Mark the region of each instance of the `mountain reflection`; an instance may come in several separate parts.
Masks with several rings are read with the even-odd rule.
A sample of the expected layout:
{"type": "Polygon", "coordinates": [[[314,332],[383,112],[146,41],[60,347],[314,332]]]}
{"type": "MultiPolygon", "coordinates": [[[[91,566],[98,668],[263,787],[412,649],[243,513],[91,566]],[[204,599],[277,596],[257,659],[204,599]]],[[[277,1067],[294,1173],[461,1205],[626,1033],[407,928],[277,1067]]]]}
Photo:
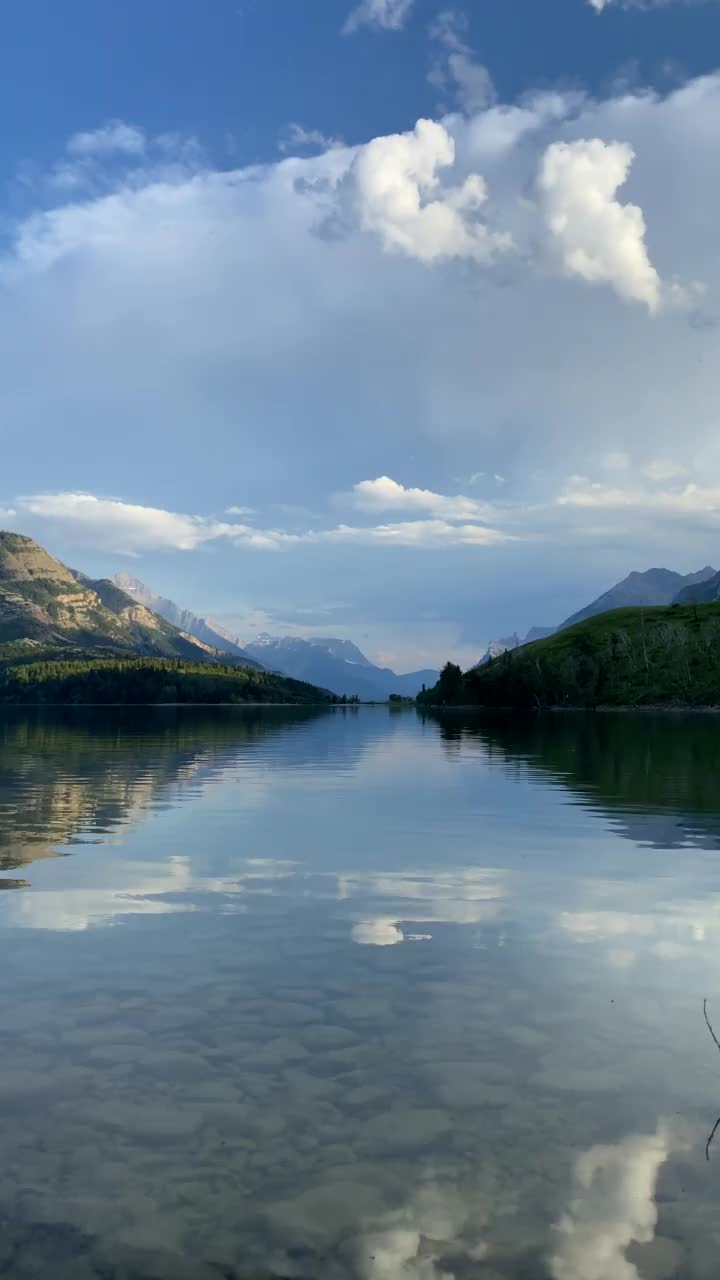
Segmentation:
{"type": "MultiPolygon", "coordinates": [[[[289,734],[323,714],[321,710],[284,708],[277,711],[246,709],[241,714],[179,710],[68,710],[30,715],[5,712],[0,720],[0,870],[8,870],[56,855],[72,844],[100,843],[151,808],[173,798],[179,787],[199,787],[219,777],[236,759],[240,751],[259,745],[270,736],[289,734]]],[[[4,879],[0,888],[22,887],[26,881],[4,879]]]]}
{"type": "Polygon", "coordinates": [[[533,773],[567,789],[580,805],[610,820],[614,831],[636,843],[664,849],[678,849],[689,846],[711,849],[720,848],[720,818],[717,783],[720,766],[720,724],[713,714],[557,714],[528,717],[469,715],[436,713],[426,718],[436,723],[450,759],[459,750],[478,749],[491,764],[500,765],[524,781],[533,773]]]}

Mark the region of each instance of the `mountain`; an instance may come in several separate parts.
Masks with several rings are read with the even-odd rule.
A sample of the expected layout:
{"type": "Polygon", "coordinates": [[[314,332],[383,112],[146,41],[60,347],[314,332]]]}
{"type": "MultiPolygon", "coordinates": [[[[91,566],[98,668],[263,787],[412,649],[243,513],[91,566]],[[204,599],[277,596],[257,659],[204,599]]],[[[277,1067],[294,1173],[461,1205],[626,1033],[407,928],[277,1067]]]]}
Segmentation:
{"type": "Polygon", "coordinates": [[[352,642],[335,638],[273,637],[264,633],[243,649],[266,667],[297,679],[308,681],[341,695],[357,696],[362,700],[386,700],[392,693],[413,698],[425,686],[433,685],[439,676],[436,670],[423,670],[399,676],[390,669],[376,667],[352,642]]]}
{"type": "Polygon", "coordinates": [[[555,634],[557,628],[553,627],[533,626],[528,632],[524,639],[523,643],[527,644],[541,639],[545,639],[555,634]]]}
{"type": "Polygon", "coordinates": [[[120,572],[112,576],[111,580],[114,585],[133,599],[164,619],[183,632],[204,644],[243,660],[247,665],[254,666],[258,665],[246,652],[235,637],[230,636],[225,630],[211,620],[197,615],[177,605],[171,600],[154,592],[138,579],[124,572],[120,572]]]}
{"type": "Polygon", "coordinates": [[[674,603],[681,604],[708,603],[720,599],[720,573],[713,573],[713,575],[686,586],[680,590],[674,599],[674,603]]]}
{"type": "Polygon", "coordinates": [[[669,605],[683,589],[706,582],[717,574],[711,566],[706,566],[698,572],[685,575],[663,568],[652,568],[644,572],[634,571],[587,606],[572,615],[561,624],[559,630],[570,627],[583,620],[618,608],[669,605]]]}
{"type": "Polygon", "coordinates": [[[634,571],[587,606],[573,614],[557,627],[531,627],[522,641],[517,634],[491,641],[476,667],[481,667],[504,652],[551,636],[586,619],[617,608],[667,605],[677,600],[681,602],[705,602],[720,597],[720,575],[709,565],[694,573],[682,575],[664,568],[655,568],[642,572],[634,571]],[[715,581],[715,590],[711,592],[709,584],[715,581]],[[696,591],[700,594],[685,594],[696,591]]]}
{"type": "Polygon", "coordinates": [[[493,659],[510,650],[514,650],[522,643],[517,633],[513,633],[511,636],[503,637],[490,641],[485,652],[482,657],[476,665],[479,667],[485,665],[493,659]]]}
{"type": "Polygon", "coordinates": [[[475,666],[481,667],[503,653],[539,639],[542,639],[554,634],[556,629],[551,627],[532,627],[522,641],[518,634],[514,633],[510,636],[496,639],[490,642],[483,656],[475,666]]]}
{"type": "Polygon", "coordinates": [[[215,650],[169,623],[123,592],[109,580],[93,580],[61,564],[30,538],[13,532],[0,532],[0,645],[11,641],[26,640],[48,645],[59,644],[129,651],[135,656],[184,658],[198,662],[217,656],[215,650]]]}
{"type": "Polygon", "coordinates": [[[628,607],[595,615],[540,641],[507,652],[483,667],[475,667],[465,674],[448,663],[437,685],[420,698],[421,705],[475,706],[536,711],[545,708],[573,708],[661,706],[720,706],[720,602],[704,604],[628,607]]]}

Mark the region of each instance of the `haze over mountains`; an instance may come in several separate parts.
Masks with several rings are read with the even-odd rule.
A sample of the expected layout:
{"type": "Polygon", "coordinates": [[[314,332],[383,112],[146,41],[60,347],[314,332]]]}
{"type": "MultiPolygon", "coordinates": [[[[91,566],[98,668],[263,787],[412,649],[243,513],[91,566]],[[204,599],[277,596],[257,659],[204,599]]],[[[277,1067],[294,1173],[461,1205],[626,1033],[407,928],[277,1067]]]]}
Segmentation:
{"type": "Polygon", "coordinates": [[[641,572],[633,571],[625,578],[555,627],[532,627],[523,640],[516,634],[492,641],[477,665],[481,666],[500,654],[536,640],[546,638],[589,618],[623,607],[656,607],[674,603],[707,602],[720,597],[720,573],[707,564],[701,570],[685,575],[660,567],[641,572]]]}
{"type": "Polygon", "coordinates": [[[386,700],[392,693],[404,697],[415,697],[421,690],[423,685],[432,686],[437,680],[439,671],[428,669],[400,675],[389,669],[376,666],[350,641],[331,638],[274,637],[264,634],[243,650],[272,670],[351,696],[355,695],[365,700],[386,700]]]}
{"type": "Polygon", "coordinates": [[[124,572],[120,572],[112,576],[111,581],[122,591],[182,631],[205,644],[247,661],[249,665],[257,665],[240,644],[238,640],[209,618],[200,617],[189,610],[182,608],[169,599],[153,591],[138,579],[124,572]]]}
{"type": "Polygon", "coordinates": [[[424,684],[432,686],[440,673],[432,668],[400,676],[390,669],[377,667],[350,641],[337,638],[274,636],[264,634],[245,646],[210,619],[200,617],[156,593],[137,579],[119,572],[111,578],[115,585],[187,633],[242,660],[347,696],[357,696],[364,700],[385,700],[392,694],[414,698],[424,684]]]}

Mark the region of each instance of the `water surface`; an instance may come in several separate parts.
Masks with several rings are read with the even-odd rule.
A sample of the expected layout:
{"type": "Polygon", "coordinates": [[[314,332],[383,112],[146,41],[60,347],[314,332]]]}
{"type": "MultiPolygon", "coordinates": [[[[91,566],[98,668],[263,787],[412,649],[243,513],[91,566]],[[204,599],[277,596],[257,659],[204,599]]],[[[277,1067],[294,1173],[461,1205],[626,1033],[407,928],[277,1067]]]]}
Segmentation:
{"type": "Polygon", "coordinates": [[[717,1277],[720,1254],[720,1135],[706,1160],[706,1142],[720,1109],[720,1056],[702,1019],[704,998],[720,1032],[720,720],[711,716],[563,716],[529,720],[419,717],[413,710],[188,710],[3,713],[0,724],[0,908],[4,976],[0,1030],[0,1275],[139,1280],[206,1277],[390,1280],[681,1280],[717,1277]]]}

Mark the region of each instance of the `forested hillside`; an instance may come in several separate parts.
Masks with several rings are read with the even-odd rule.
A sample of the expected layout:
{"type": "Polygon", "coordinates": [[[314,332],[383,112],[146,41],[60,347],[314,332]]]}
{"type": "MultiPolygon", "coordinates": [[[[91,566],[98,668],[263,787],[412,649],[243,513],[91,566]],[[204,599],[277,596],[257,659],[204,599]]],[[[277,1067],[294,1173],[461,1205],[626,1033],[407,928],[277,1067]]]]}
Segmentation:
{"type": "Polygon", "coordinates": [[[447,663],[436,686],[418,699],[421,704],[520,708],[667,705],[720,705],[720,603],[703,605],[675,605],[658,608],[628,608],[600,614],[553,636],[502,654],[489,662],[464,674],[459,668],[447,663]]]}

